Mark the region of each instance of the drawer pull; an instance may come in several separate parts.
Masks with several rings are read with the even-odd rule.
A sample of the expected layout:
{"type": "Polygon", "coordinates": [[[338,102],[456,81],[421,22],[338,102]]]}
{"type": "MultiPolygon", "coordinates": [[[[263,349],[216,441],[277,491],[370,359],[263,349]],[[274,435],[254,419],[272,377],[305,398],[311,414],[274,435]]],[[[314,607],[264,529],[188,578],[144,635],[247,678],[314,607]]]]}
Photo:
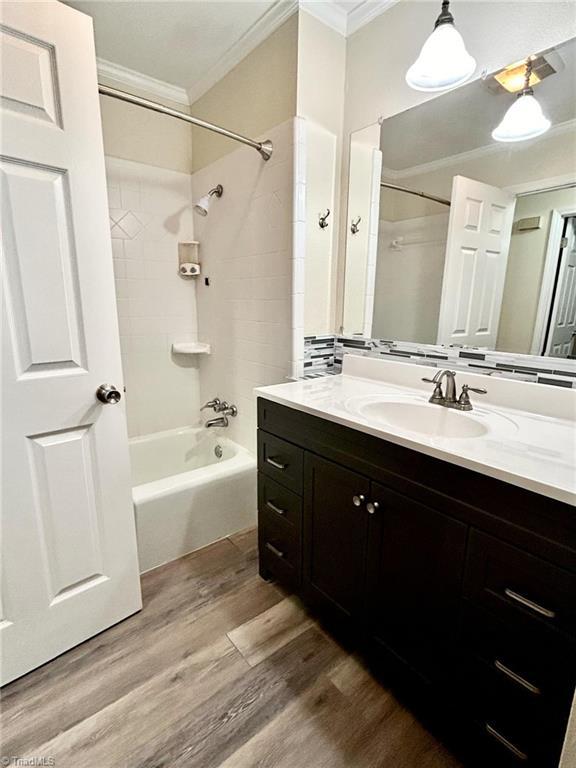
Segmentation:
{"type": "Polygon", "coordinates": [[[506,676],[532,693],[539,696],[541,693],[540,689],[516,673],[505,665],[497,659],[494,662],[494,667],[506,676]]]}
{"type": "Polygon", "coordinates": [[[287,464],[283,464],[273,459],[274,458],[267,457],[266,462],[275,468],[280,470],[284,470],[286,469],[288,465],[287,464]]]}
{"type": "Polygon", "coordinates": [[[286,510],[281,508],[277,506],[272,502],[267,500],[266,505],[267,507],[274,512],[282,516],[286,514],[286,510]]]}
{"type": "Polygon", "coordinates": [[[505,588],[504,592],[506,596],[537,613],[547,618],[555,618],[556,612],[543,607],[518,593],[508,588],[505,588]]]}
{"type": "Polygon", "coordinates": [[[271,543],[267,542],[265,546],[270,551],[276,556],[279,558],[284,558],[284,552],[278,549],[273,545],[271,543]]]}
{"type": "Polygon", "coordinates": [[[518,748],[491,726],[487,723],[485,723],[485,727],[488,734],[492,737],[498,741],[510,751],[514,756],[523,761],[528,759],[528,755],[522,751],[518,748]]]}

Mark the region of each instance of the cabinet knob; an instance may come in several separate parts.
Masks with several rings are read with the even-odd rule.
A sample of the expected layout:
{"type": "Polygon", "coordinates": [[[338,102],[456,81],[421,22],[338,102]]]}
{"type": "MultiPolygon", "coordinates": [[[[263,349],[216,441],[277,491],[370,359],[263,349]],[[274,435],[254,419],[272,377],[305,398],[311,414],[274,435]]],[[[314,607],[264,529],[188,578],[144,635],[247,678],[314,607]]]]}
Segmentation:
{"type": "Polygon", "coordinates": [[[354,505],[354,506],[359,507],[361,506],[365,499],[365,495],[354,495],[352,500],[354,505]]]}
{"type": "Polygon", "coordinates": [[[368,502],[367,506],[367,510],[369,514],[374,514],[379,507],[379,503],[377,502],[368,502]]]}

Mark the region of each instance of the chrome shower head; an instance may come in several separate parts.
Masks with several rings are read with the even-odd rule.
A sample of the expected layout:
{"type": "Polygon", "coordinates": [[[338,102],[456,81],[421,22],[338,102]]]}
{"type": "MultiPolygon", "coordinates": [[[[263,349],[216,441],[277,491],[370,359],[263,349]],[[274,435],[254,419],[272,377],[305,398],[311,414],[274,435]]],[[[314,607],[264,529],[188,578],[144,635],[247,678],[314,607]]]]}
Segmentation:
{"type": "Polygon", "coordinates": [[[219,184],[211,190],[197,201],[194,206],[194,211],[198,214],[205,217],[208,215],[212,196],[221,197],[223,193],[223,188],[221,184],[219,184]]]}

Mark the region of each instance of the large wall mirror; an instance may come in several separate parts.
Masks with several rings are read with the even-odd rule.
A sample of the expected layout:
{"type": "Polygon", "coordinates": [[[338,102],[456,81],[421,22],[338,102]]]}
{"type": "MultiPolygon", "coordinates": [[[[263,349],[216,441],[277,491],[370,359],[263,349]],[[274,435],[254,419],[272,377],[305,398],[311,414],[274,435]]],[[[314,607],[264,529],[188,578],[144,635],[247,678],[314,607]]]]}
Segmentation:
{"type": "Polygon", "coordinates": [[[345,275],[342,332],[395,341],[465,346],[505,352],[568,357],[576,355],[576,82],[576,39],[532,57],[531,85],[552,127],[537,138],[512,142],[495,140],[491,135],[525,83],[525,66],[522,61],[389,118],[351,136],[345,275]]]}

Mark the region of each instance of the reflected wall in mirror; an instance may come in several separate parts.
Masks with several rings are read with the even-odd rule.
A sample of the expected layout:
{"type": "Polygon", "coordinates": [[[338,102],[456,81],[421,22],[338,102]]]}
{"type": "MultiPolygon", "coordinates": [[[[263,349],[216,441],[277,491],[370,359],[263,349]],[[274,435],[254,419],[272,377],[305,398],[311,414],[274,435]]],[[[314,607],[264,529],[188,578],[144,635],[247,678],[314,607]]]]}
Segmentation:
{"type": "Polygon", "coordinates": [[[538,138],[510,143],[493,140],[492,133],[516,97],[514,81],[498,72],[435,98],[352,135],[343,320],[342,332],[389,340],[476,347],[491,350],[563,357],[576,355],[576,83],[576,43],[575,39],[533,57],[533,68],[539,79],[533,91],[553,127],[538,138]],[[351,223],[361,215],[364,234],[352,233],[351,223]],[[374,195],[374,177],[381,165],[380,197],[374,195]]]}

